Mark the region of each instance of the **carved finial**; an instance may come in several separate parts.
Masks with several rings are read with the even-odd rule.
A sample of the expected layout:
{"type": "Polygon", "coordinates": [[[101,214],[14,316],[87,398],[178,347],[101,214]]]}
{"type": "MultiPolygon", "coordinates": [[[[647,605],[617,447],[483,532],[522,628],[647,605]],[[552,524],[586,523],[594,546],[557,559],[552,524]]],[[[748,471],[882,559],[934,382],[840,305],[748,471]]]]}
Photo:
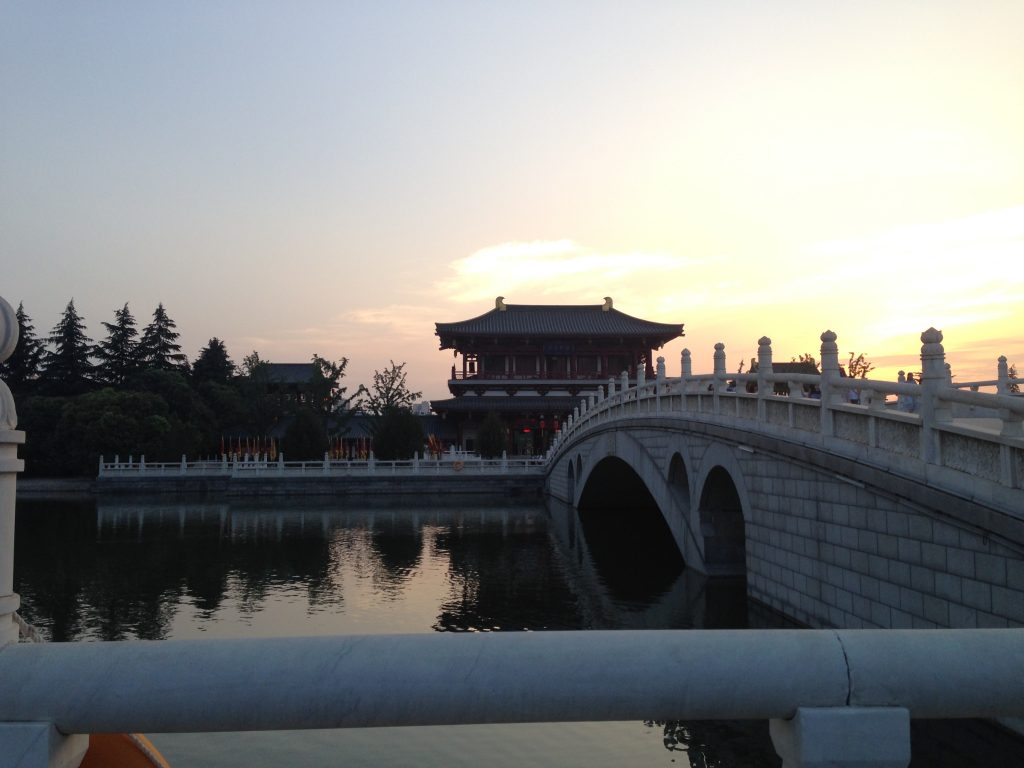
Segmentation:
{"type": "Polygon", "coordinates": [[[612,297],[605,296],[604,299],[604,304],[602,307],[602,311],[610,311],[613,307],[613,302],[612,297]]]}
{"type": "Polygon", "coordinates": [[[827,330],[820,335],[820,340],[825,343],[832,343],[836,342],[837,338],[837,334],[831,330],[827,330]]]}
{"type": "Polygon", "coordinates": [[[0,362],[6,361],[13,353],[18,342],[19,330],[16,313],[7,301],[0,297],[0,362]]]}
{"type": "Polygon", "coordinates": [[[714,349],[717,351],[722,351],[726,348],[725,347],[724,343],[720,342],[719,342],[714,345],[714,349]]]}
{"type": "MultiPolygon", "coordinates": [[[[0,297],[0,362],[6,361],[13,353],[18,343],[19,329],[16,313],[7,301],[0,297]]],[[[13,430],[17,427],[17,414],[12,394],[5,383],[0,380],[0,429],[13,430]]]]}
{"type": "Polygon", "coordinates": [[[495,308],[500,311],[506,311],[507,308],[504,302],[505,297],[501,296],[497,296],[495,300],[495,308]]]}
{"type": "Polygon", "coordinates": [[[941,331],[934,328],[935,327],[931,327],[923,332],[920,338],[922,343],[927,344],[935,344],[943,342],[943,335],[941,331]]]}
{"type": "Polygon", "coordinates": [[[772,342],[770,338],[766,336],[762,336],[758,341],[759,346],[770,346],[772,342]]]}

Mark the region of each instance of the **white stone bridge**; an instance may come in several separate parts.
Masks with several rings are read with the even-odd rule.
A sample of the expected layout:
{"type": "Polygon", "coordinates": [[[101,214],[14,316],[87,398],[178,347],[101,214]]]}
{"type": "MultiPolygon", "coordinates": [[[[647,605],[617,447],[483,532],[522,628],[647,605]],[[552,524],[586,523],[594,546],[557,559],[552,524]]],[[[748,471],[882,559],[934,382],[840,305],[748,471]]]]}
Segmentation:
{"type": "Polygon", "coordinates": [[[683,352],[680,378],[666,378],[662,359],[656,381],[610,380],[605,392],[582,401],[549,454],[548,492],[579,510],[582,517],[595,505],[628,514],[640,494],[652,497],[688,566],[713,575],[746,575],[750,596],[813,627],[861,628],[1007,627],[1024,625],[1024,397],[1014,396],[1003,357],[995,381],[953,386],[944,355],[941,332],[931,329],[922,334],[921,384],[844,378],[840,372],[835,333],[821,334],[822,375],[773,373],[770,339],[760,339],[758,371],[753,374],[727,374],[723,344],[716,345],[713,374],[692,375],[688,350],[683,352]],[[978,385],[995,386],[996,393],[977,392],[978,385]]]}

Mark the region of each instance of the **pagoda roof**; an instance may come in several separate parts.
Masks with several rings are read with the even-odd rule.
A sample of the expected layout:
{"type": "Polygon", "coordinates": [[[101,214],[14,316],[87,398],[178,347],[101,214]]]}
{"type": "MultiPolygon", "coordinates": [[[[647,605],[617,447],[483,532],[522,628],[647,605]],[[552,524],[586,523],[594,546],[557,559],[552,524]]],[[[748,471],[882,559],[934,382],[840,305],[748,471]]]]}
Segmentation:
{"type": "Polygon", "coordinates": [[[604,304],[586,305],[529,305],[507,304],[499,297],[493,310],[472,319],[450,323],[436,323],[436,335],[440,337],[442,349],[456,347],[456,340],[476,336],[495,337],[539,337],[560,338],[583,337],[614,337],[645,338],[661,344],[683,335],[683,324],[653,322],[634,317],[612,308],[610,298],[604,304]]]}

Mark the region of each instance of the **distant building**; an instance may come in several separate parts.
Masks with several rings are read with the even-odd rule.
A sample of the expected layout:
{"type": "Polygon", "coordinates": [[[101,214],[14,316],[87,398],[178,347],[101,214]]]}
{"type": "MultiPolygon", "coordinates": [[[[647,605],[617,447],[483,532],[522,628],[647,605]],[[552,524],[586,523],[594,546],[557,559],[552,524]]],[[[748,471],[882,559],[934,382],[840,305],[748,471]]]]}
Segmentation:
{"type": "Polygon", "coordinates": [[[430,406],[448,422],[455,424],[459,448],[475,450],[477,429],[488,413],[496,413],[506,424],[509,454],[525,455],[542,453],[582,397],[596,392],[598,387],[627,370],[632,379],[642,366],[648,379],[654,376],[652,352],[684,334],[683,325],[659,323],[636,318],[614,309],[611,297],[596,305],[512,305],[498,297],[492,310],[476,318],[452,323],[435,323],[441,350],[451,349],[456,358],[448,385],[453,398],[432,401],[430,406]]]}

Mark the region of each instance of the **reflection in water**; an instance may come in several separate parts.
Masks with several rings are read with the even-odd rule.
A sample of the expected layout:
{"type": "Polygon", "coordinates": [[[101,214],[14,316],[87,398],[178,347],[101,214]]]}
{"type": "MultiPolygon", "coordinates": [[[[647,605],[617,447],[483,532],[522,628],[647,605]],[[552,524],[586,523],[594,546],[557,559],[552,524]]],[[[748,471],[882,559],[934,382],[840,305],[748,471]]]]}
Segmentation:
{"type": "MultiPolygon", "coordinates": [[[[574,510],[564,508],[349,510],[329,501],[263,504],[257,501],[158,503],[118,499],[84,503],[18,502],[15,589],[22,595],[23,614],[52,640],[141,639],[447,631],[778,626],[779,618],[747,603],[743,581],[707,581],[680,567],[653,569],[653,578],[637,580],[635,566],[584,532],[574,510]]],[[[648,723],[635,745],[616,724],[574,724],[561,732],[580,735],[550,762],[564,765],[585,751],[592,766],[597,742],[631,755],[605,764],[664,764],[682,757],[693,766],[778,766],[764,723],[668,723],[648,723]],[[653,755],[644,736],[657,730],[663,743],[653,755]]],[[[164,736],[160,748],[177,748],[181,764],[222,764],[214,740],[164,736]]],[[[245,738],[252,745],[278,738],[276,749],[305,755],[303,762],[332,762],[338,746],[310,755],[308,734],[286,733],[245,738]]],[[[932,748],[940,739],[915,731],[915,758],[939,766],[949,750],[932,748]]],[[[467,762],[518,765],[514,749],[501,752],[467,743],[466,750],[484,750],[467,762]]],[[[531,743],[550,726],[501,731],[531,743]]],[[[234,765],[261,760],[261,755],[233,742],[229,751],[240,751],[234,765]]],[[[352,744],[355,736],[324,736],[324,744],[352,744]]],[[[942,737],[956,739],[955,730],[942,728],[942,737]]],[[[999,764],[1000,759],[989,754],[984,764],[999,764]]]]}

